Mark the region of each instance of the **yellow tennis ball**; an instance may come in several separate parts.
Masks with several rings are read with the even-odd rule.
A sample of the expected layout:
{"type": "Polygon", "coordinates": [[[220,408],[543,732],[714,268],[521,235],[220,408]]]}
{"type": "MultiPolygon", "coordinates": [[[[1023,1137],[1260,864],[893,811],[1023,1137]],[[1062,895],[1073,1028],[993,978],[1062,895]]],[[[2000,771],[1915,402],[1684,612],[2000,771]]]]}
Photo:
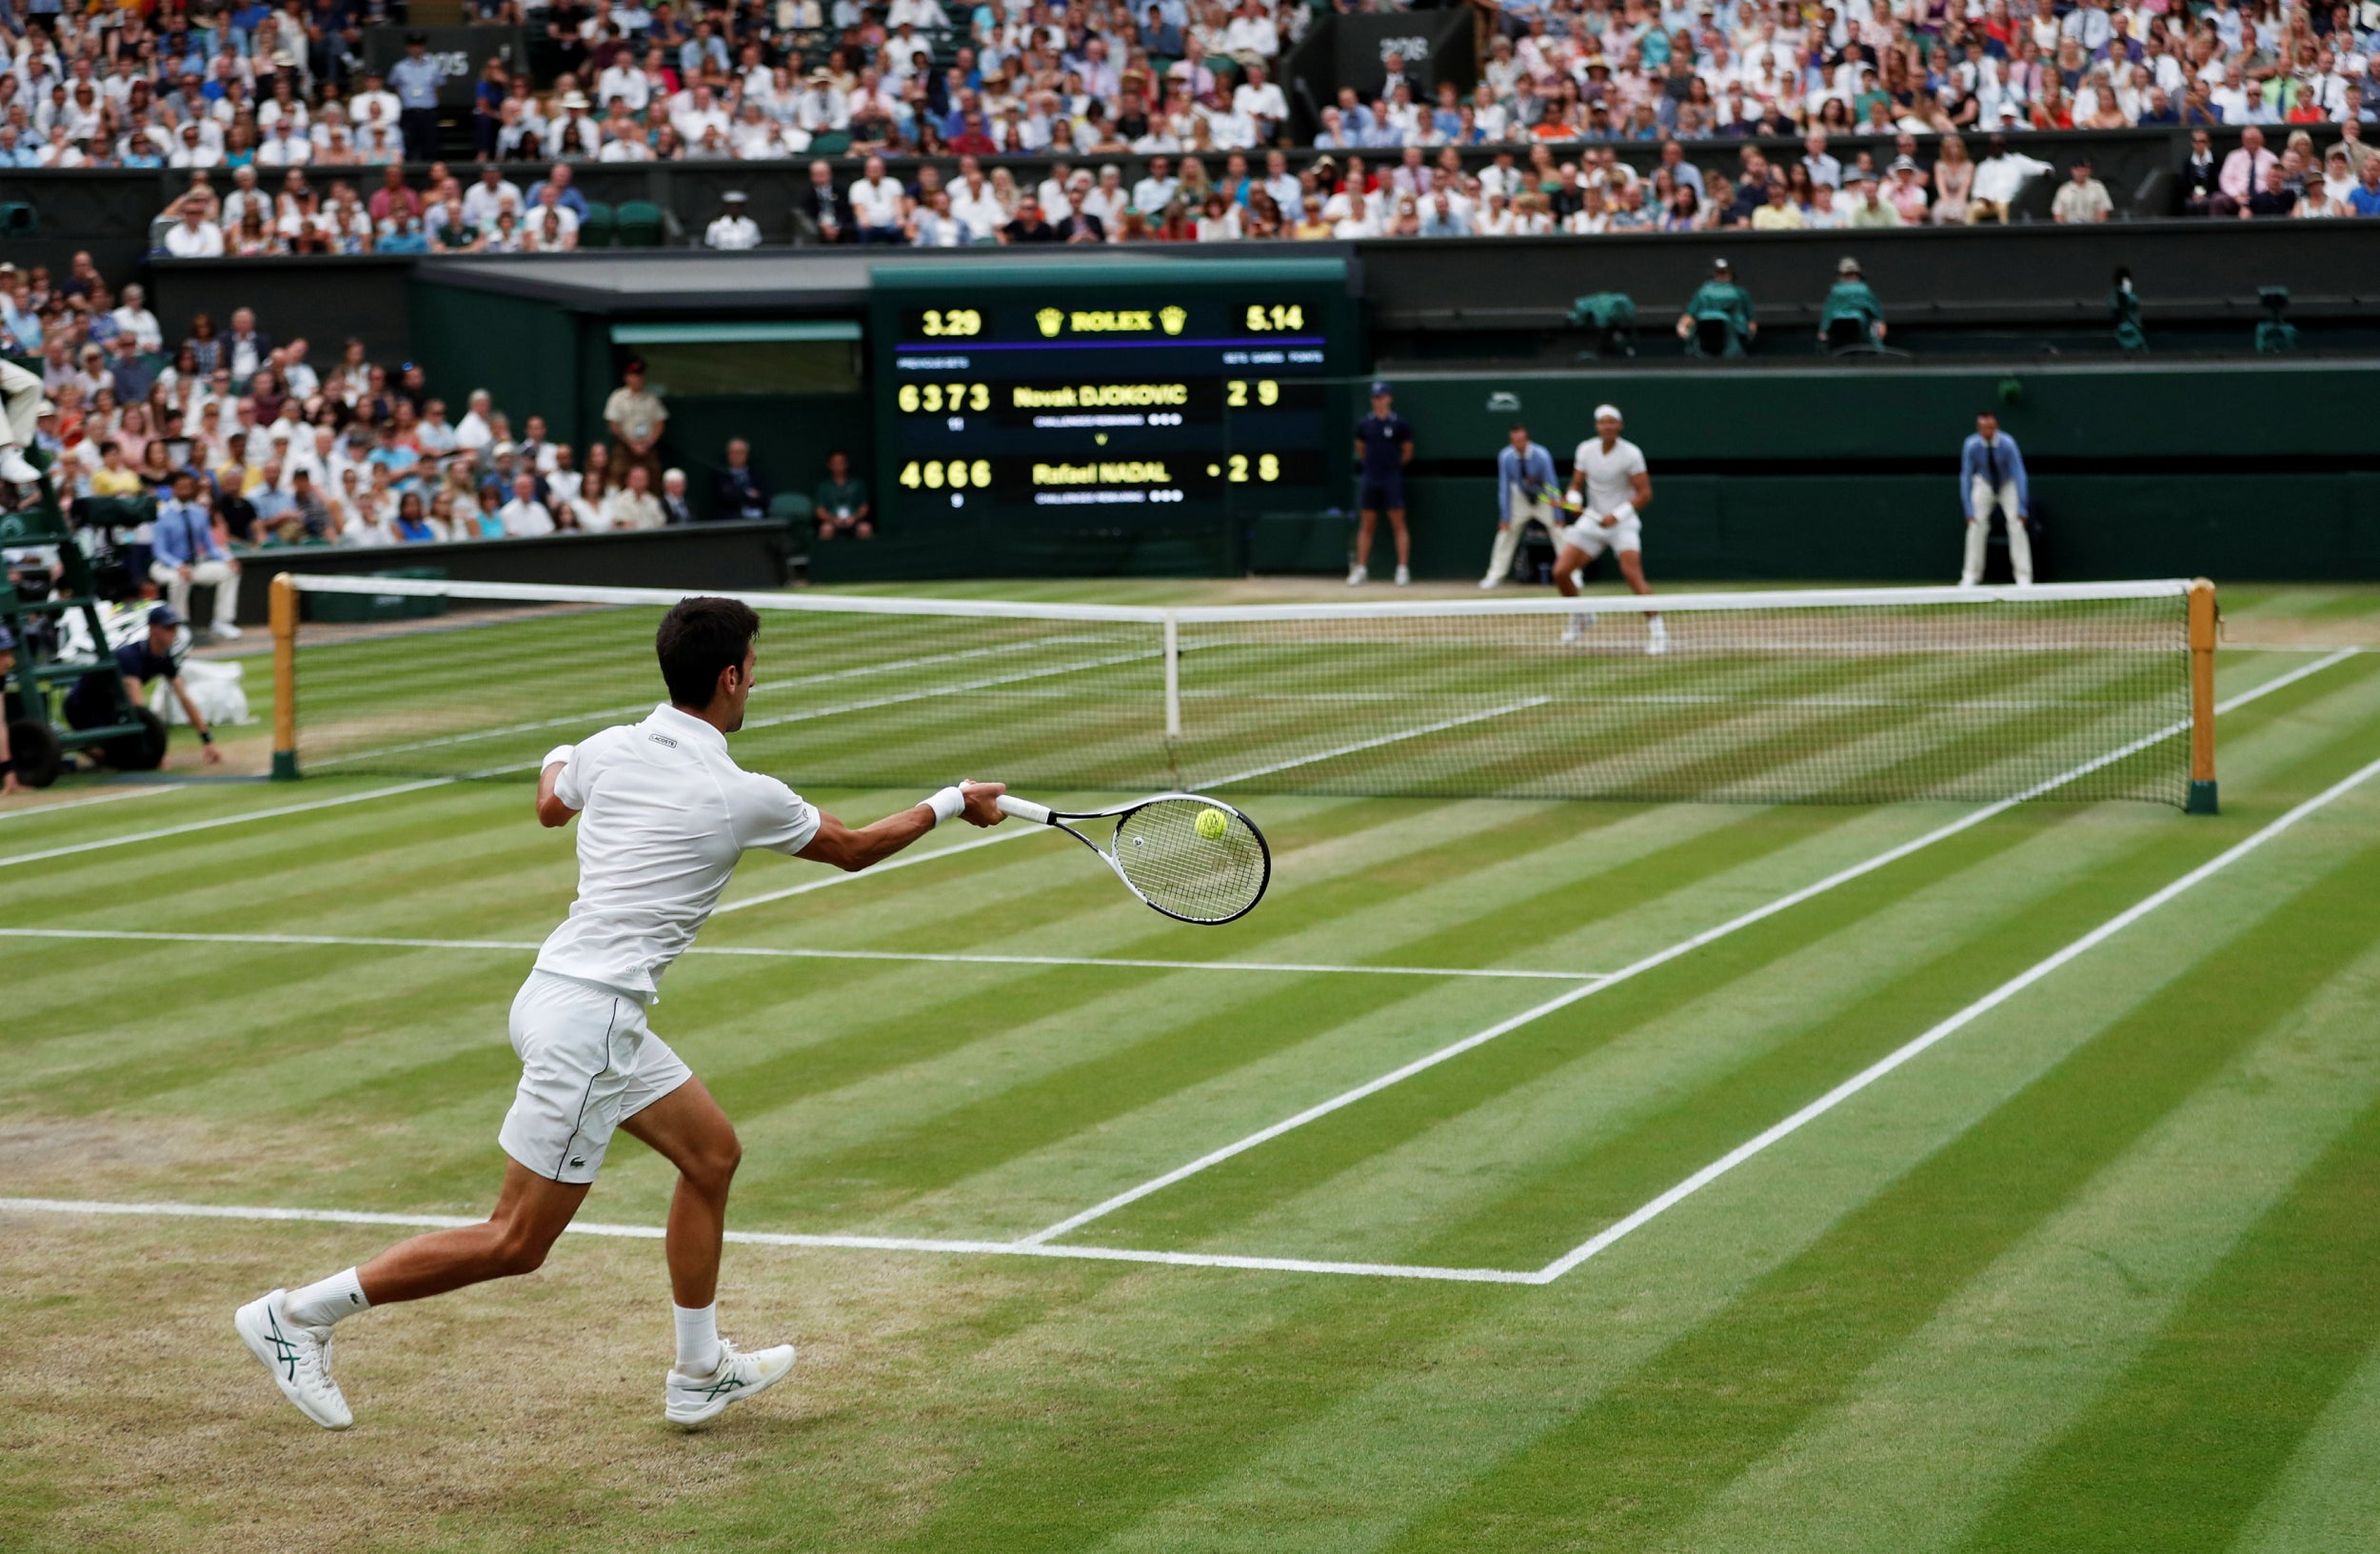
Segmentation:
{"type": "Polygon", "coordinates": [[[1195,823],[1195,830],[1200,837],[1209,840],[1220,840],[1226,833],[1228,824],[1225,814],[1218,808],[1208,807],[1200,813],[1195,823]]]}

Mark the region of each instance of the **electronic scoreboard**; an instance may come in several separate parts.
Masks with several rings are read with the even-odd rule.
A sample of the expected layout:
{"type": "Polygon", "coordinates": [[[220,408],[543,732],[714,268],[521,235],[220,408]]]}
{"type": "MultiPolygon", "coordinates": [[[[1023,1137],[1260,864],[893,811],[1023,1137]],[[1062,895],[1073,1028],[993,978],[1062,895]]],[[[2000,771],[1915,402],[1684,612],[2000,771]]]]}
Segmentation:
{"type": "Polygon", "coordinates": [[[1028,266],[1005,261],[877,266],[872,280],[874,388],[878,412],[877,510],[887,533],[944,532],[961,545],[1016,535],[1207,535],[1220,542],[1259,512],[1316,512],[1331,505],[1347,462],[1346,382],[1361,361],[1357,313],[1342,260],[1107,262],[1061,254],[1028,266]]]}

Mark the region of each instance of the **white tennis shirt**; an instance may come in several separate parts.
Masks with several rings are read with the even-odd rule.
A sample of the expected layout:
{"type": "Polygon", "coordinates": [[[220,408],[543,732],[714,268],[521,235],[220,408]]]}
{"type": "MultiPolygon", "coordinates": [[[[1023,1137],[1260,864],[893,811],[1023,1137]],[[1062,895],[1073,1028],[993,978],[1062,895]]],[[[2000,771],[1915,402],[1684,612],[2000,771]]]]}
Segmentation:
{"type": "Polygon", "coordinates": [[[1609,454],[1603,450],[1599,437],[1591,437],[1577,446],[1574,461],[1575,468],[1585,476],[1584,497],[1588,514],[1598,517],[1611,512],[1622,504],[1634,501],[1633,476],[1647,472],[1646,460],[1638,448],[1624,438],[1616,439],[1609,454]]]}
{"type": "Polygon", "coordinates": [[[573,747],[554,787],[557,797],[578,811],[579,891],[566,919],[544,943],[536,968],[599,984],[649,1003],[657,998],[657,979],[688,947],[713,910],[743,852],[753,848],[795,854],[815,837],[820,822],[817,810],[782,782],[737,767],[719,729],[664,703],[640,724],[606,728],[573,747]]]}

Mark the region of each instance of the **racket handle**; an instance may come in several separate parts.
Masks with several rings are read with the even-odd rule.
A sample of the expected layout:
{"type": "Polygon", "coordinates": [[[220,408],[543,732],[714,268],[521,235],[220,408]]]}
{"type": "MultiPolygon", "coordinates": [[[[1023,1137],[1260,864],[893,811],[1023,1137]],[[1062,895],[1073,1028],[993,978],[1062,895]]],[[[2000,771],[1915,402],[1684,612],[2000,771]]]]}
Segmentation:
{"type": "Polygon", "coordinates": [[[1048,824],[1053,812],[1048,807],[1009,794],[1002,794],[996,801],[997,806],[1004,814],[1033,823],[1048,824]]]}

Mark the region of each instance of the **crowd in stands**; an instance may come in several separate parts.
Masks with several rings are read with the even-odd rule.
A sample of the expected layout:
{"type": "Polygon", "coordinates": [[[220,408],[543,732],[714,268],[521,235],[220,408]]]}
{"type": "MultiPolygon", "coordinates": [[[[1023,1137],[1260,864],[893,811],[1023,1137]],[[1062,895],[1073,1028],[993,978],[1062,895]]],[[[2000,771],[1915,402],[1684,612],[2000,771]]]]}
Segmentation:
{"type": "Polygon", "coordinates": [[[662,448],[668,408],[632,360],[603,410],[609,437],[580,449],[550,437],[543,415],[527,413],[517,424],[482,390],[471,391],[455,416],[414,364],[373,364],[361,341],[347,340],[332,361],[318,363],[307,339],[275,340],[244,307],[220,325],[202,313],[169,336],[136,283],[114,292],[82,254],[63,279],[0,263],[0,287],[14,345],[30,329],[50,406],[37,428],[62,498],[173,497],[178,481],[213,515],[225,545],[249,547],[327,544],[366,546],[651,528],[712,518],[767,517],[771,499],[741,438],[728,444],[707,505],[697,505],[684,469],[665,467],[662,448]]]}
{"type": "MultiPolygon", "coordinates": [[[[365,69],[358,0],[303,0],[182,10],[69,5],[43,16],[0,0],[0,166],[187,168],[194,178],[162,241],[172,254],[552,249],[574,246],[584,203],[568,181],[568,162],[779,158],[823,154],[800,203],[805,236],[926,245],[1484,233],[1955,221],[2000,201],[1960,186],[1983,175],[1961,139],[2056,129],[2264,126],[2290,147],[2250,160],[2249,186],[2192,189],[2192,210],[2223,215],[2374,213],[2361,128],[2380,114],[2380,4],[2244,0],[1473,0],[1488,47],[1477,89],[1421,90],[1394,54],[1378,91],[1339,90],[1314,139],[1332,155],[1308,174],[1271,158],[1291,119],[1277,66],[1312,13],[1296,0],[890,0],[686,1],[483,0],[480,13],[527,27],[561,70],[543,83],[490,60],[470,115],[480,161],[554,161],[559,169],[533,187],[434,167],[423,182],[394,165],[436,161],[436,70],[417,40],[383,77],[365,69]],[[1854,134],[1902,138],[1883,166],[1846,167],[1816,140],[1806,156],[1774,158],[1715,140],[1854,134]],[[958,159],[946,181],[930,163],[903,182],[863,159],[876,152],[958,159]],[[1065,164],[1059,177],[1022,181],[996,160],[1014,151],[1065,164]],[[1511,149],[1483,172],[1465,173],[1450,151],[1511,149]],[[1645,175],[1610,149],[1634,140],[1660,151],[1645,175]]],[[[712,241],[744,247],[748,221],[733,209],[712,241]]]]}

